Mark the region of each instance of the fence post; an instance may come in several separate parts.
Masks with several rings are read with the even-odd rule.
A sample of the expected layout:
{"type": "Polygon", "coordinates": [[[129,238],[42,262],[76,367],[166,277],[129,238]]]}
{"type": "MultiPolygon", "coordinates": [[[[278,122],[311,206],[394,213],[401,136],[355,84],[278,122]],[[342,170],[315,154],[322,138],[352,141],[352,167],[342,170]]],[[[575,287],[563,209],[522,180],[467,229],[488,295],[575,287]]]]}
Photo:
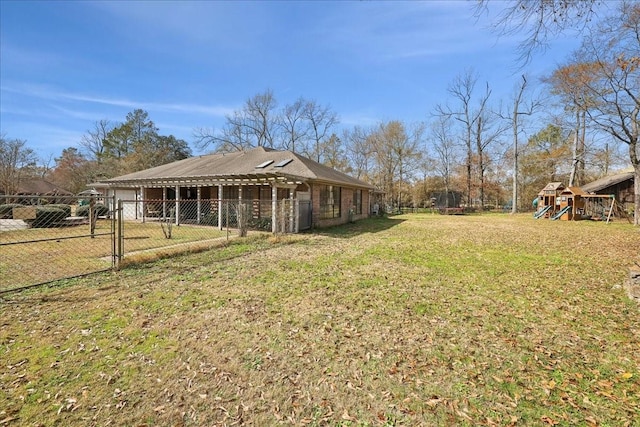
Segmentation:
{"type": "Polygon", "coordinates": [[[117,264],[116,268],[119,269],[123,258],[123,244],[124,236],[123,213],[123,201],[120,199],[118,199],[117,218],[117,231],[116,235],[117,243],[117,254],[116,258],[117,260],[117,264]]]}
{"type": "Polygon", "coordinates": [[[110,219],[111,217],[111,244],[112,268],[117,268],[117,257],[116,259],[117,254],[116,249],[117,251],[117,242],[116,240],[117,236],[116,231],[117,233],[117,216],[118,212],[117,210],[115,194],[114,194],[109,202],[111,214],[110,219]]]}
{"type": "Polygon", "coordinates": [[[294,198],[296,199],[293,199],[294,207],[293,222],[294,220],[294,228],[293,232],[297,234],[299,231],[300,223],[299,225],[300,219],[300,201],[298,198],[294,198]]]}
{"type": "Polygon", "coordinates": [[[90,234],[92,239],[94,238],[96,224],[97,218],[97,212],[95,207],[96,203],[96,199],[95,195],[91,194],[90,198],[89,207],[90,234]]]}

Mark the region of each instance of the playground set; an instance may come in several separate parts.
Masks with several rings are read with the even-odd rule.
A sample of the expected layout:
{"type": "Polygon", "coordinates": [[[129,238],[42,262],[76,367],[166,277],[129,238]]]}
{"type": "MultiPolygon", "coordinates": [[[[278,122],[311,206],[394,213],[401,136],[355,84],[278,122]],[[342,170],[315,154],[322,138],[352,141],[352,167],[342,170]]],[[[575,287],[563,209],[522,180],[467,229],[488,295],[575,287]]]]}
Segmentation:
{"type": "Polygon", "coordinates": [[[542,189],[534,203],[536,210],[534,214],[534,219],[547,218],[553,220],[564,220],[568,221],[589,220],[604,221],[609,222],[613,215],[630,219],[616,201],[614,195],[606,195],[589,193],[576,186],[566,187],[560,182],[551,182],[542,189]]]}

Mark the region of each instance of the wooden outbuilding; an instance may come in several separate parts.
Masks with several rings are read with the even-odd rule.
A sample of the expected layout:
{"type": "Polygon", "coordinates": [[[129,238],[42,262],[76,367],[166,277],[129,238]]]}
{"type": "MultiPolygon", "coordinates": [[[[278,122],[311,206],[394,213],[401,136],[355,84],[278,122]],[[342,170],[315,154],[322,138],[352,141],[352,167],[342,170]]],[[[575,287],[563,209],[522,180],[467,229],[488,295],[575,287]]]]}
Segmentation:
{"type": "Polygon", "coordinates": [[[552,219],[569,220],[579,220],[584,219],[585,211],[585,197],[587,194],[579,187],[566,187],[560,194],[558,199],[559,203],[557,212],[551,217],[552,219]]]}
{"type": "Polygon", "coordinates": [[[565,188],[565,186],[560,182],[550,182],[542,189],[538,195],[537,204],[537,211],[534,216],[538,218],[542,217],[549,218],[553,216],[556,212],[560,210],[560,195],[565,188]]]}
{"type": "Polygon", "coordinates": [[[631,168],[616,174],[609,175],[589,183],[582,186],[582,189],[586,192],[603,196],[610,196],[615,198],[617,204],[623,207],[624,210],[629,212],[633,209],[635,197],[634,188],[634,170],[631,168]]]}

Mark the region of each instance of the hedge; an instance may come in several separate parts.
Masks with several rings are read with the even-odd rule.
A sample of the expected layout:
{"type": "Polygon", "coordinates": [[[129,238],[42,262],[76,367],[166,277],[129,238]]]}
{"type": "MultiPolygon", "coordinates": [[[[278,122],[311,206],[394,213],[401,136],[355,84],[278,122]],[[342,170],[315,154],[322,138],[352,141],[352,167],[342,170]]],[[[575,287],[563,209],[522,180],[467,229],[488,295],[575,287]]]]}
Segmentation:
{"type": "MultiPolygon", "coordinates": [[[[104,204],[98,203],[95,205],[95,209],[97,213],[97,216],[108,216],[109,214],[109,210],[104,204]]],[[[89,215],[90,206],[88,205],[83,205],[78,207],[76,211],[76,216],[88,217],[89,215]]]]}
{"type": "Polygon", "coordinates": [[[13,204],[1,204],[0,207],[0,219],[11,219],[12,217],[13,208],[16,207],[25,207],[23,206],[25,205],[12,203],[13,204]]]}
{"type": "Polygon", "coordinates": [[[36,206],[36,217],[31,223],[31,227],[36,228],[44,228],[56,226],[68,216],[66,210],[62,208],[46,206],[36,206]]]}

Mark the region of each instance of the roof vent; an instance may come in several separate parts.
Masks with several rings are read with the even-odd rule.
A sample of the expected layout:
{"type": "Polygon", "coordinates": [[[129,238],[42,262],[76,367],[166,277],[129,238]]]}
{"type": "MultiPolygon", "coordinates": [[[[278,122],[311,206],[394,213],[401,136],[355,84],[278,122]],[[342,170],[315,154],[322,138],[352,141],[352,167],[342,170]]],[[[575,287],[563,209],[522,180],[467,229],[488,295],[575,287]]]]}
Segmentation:
{"type": "Polygon", "coordinates": [[[285,166],[294,160],[292,159],[286,159],[282,160],[273,167],[280,168],[281,168],[285,166]]]}
{"type": "Polygon", "coordinates": [[[268,166],[273,163],[273,160],[268,160],[256,166],[256,168],[264,168],[268,166]]]}

